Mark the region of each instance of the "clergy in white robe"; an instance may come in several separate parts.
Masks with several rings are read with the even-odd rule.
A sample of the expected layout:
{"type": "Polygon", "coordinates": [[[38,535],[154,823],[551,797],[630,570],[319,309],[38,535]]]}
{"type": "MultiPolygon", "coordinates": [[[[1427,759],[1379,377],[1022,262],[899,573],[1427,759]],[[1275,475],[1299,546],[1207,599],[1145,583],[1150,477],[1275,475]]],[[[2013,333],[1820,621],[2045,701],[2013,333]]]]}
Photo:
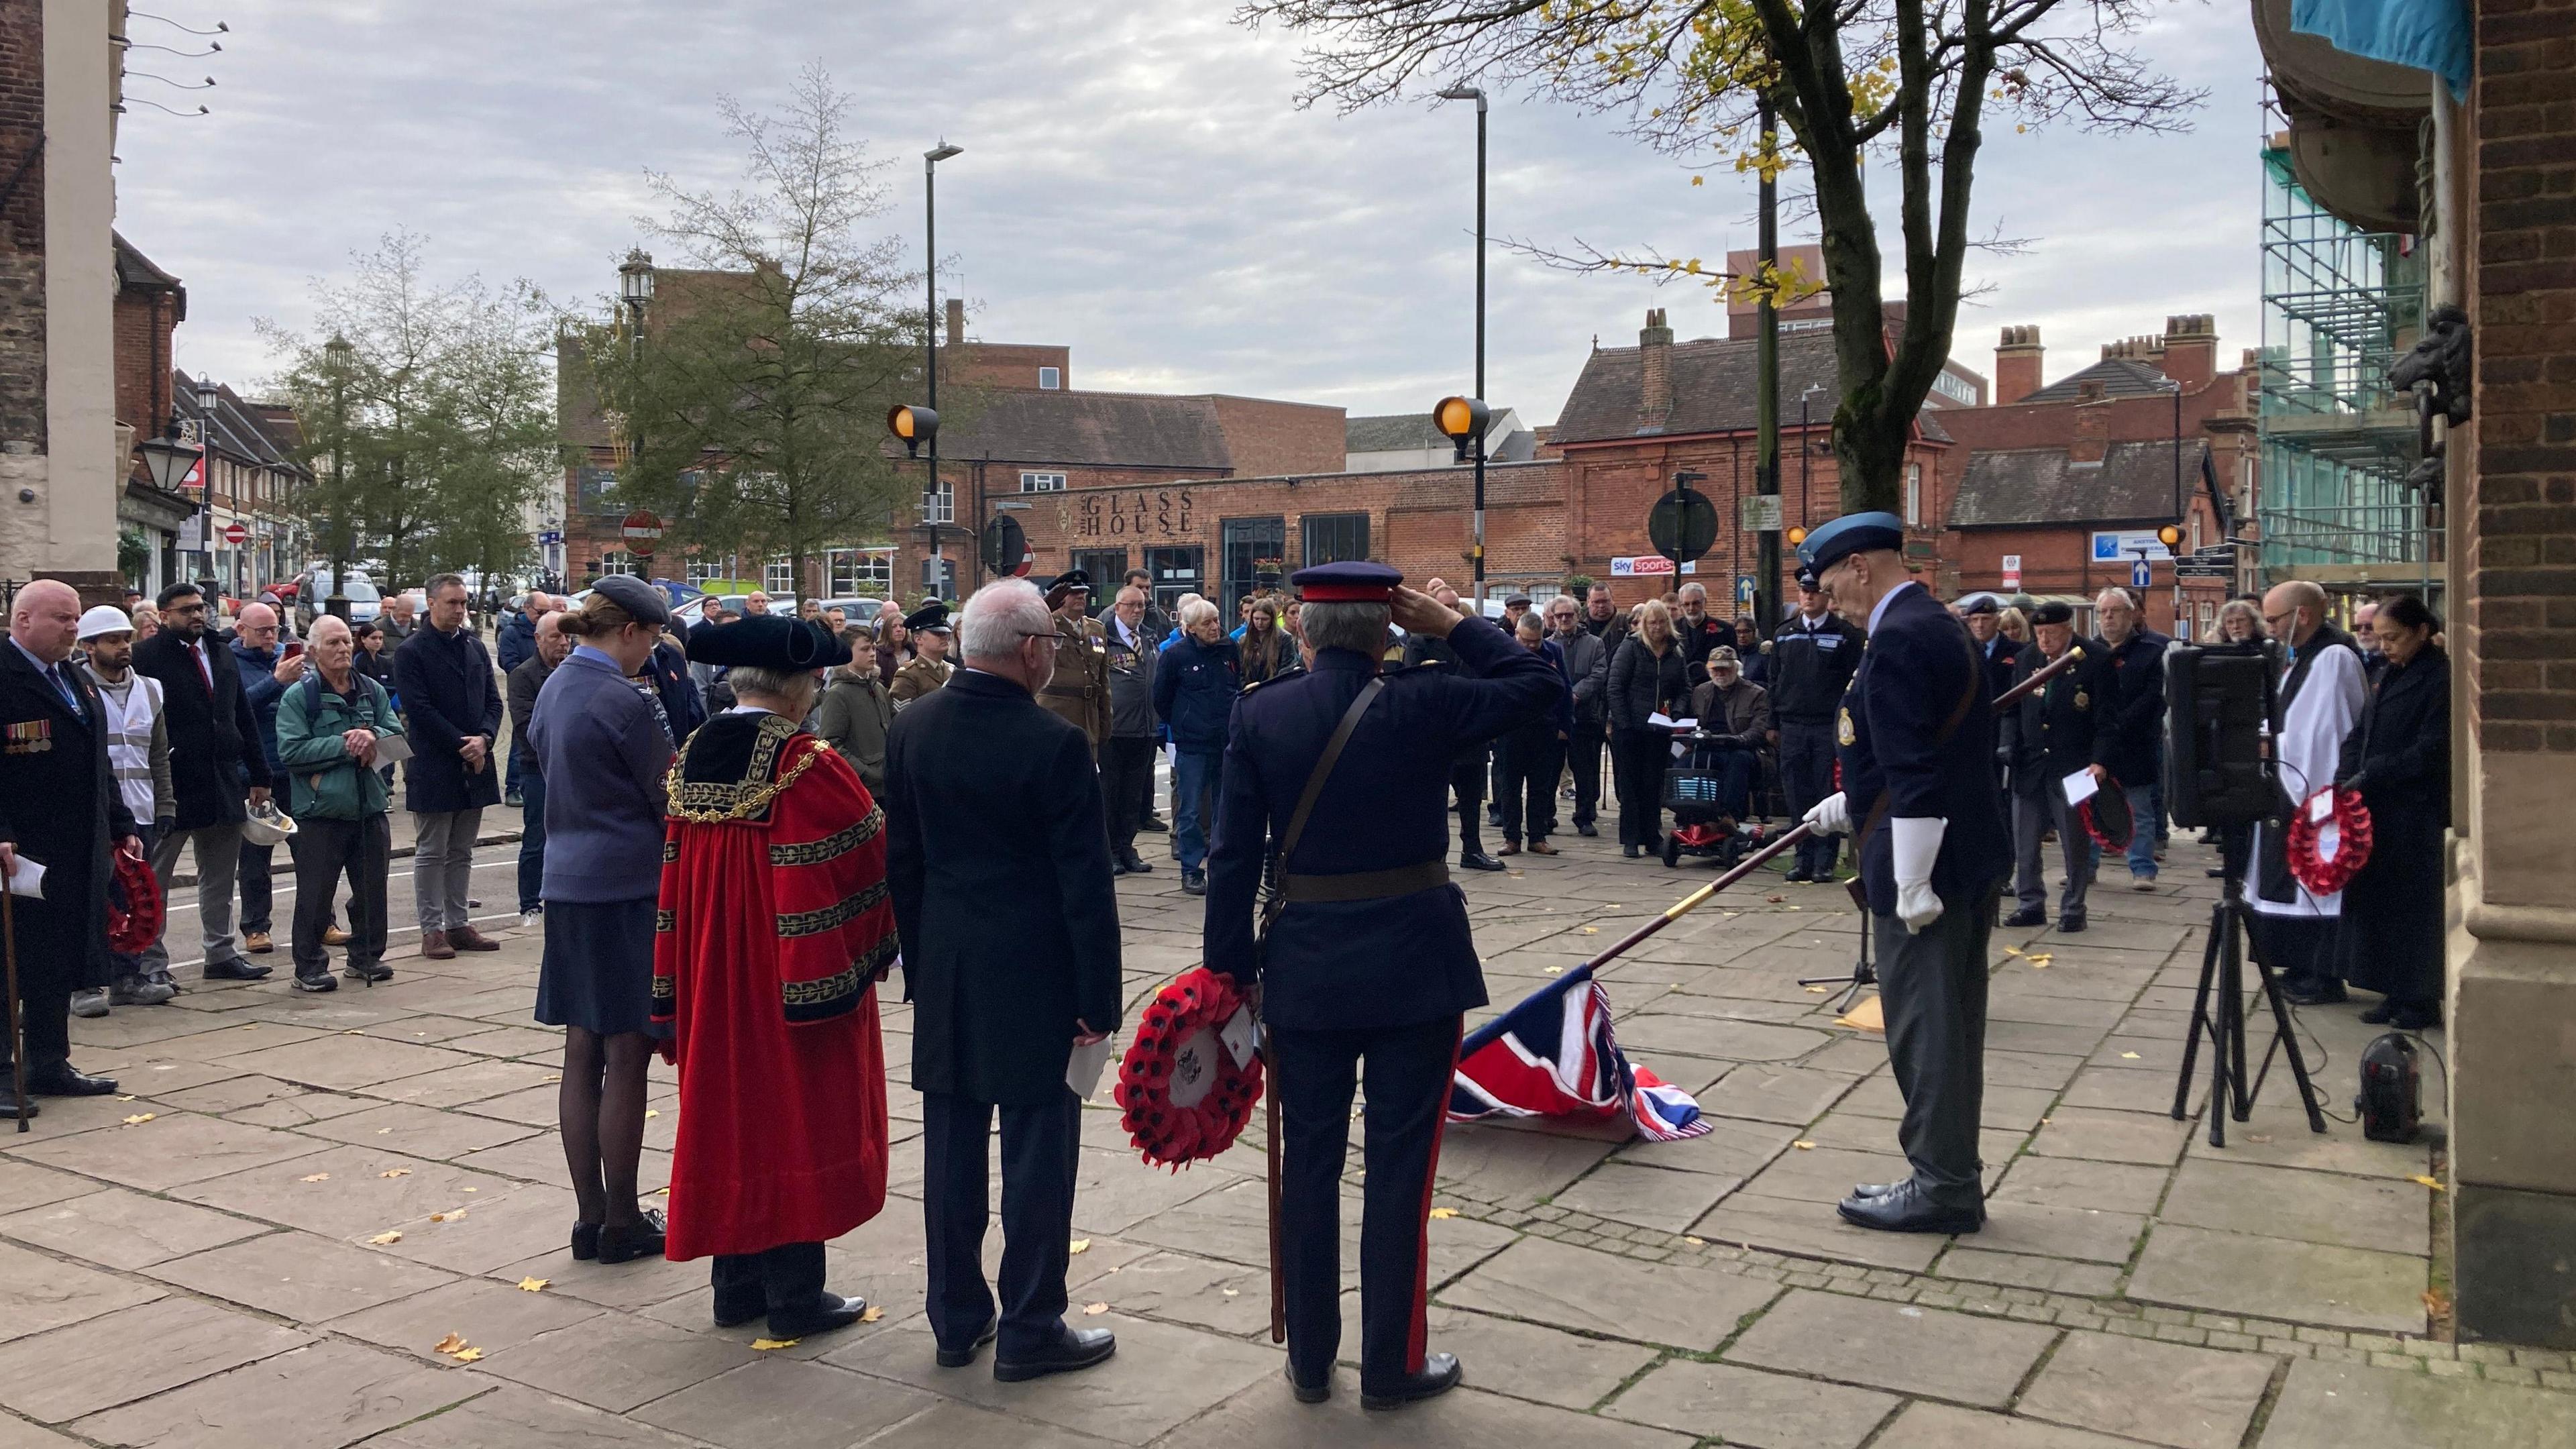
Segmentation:
{"type": "MultiPolygon", "coordinates": [[[[2273,744],[2282,791],[2295,809],[2332,784],[2342,742],[2361,716],[2368,694],[2363,660],[2353,637],[2325,619],[2325,594],[2313,581],[2295,581],[2277,586],[2265,597],[2264,610],[2284,647],[2287,669],[2278,689],[2273,744]]],[[[2340,895],[2318,895],[2301,886],[2287,871],[2282,831],[2258,824],[2245,893],[2248,905],[2258,918],[2258,946],[2290,995],[2304,1004],[2343,999],[2341,983],[2332,977],[2334,934],[2339,925],[2340,895]]]]}

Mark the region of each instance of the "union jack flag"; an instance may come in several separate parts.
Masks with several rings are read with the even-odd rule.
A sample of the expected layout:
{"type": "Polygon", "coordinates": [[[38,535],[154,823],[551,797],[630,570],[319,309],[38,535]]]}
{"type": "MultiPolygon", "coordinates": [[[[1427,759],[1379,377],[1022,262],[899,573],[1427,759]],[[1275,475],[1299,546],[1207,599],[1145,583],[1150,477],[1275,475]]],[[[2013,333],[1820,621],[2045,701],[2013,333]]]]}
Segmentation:
{"type": "Polygon", "coordinates": [[[1632,1066],[1615,1041],[1608,995],[1587,965],[1570,971],[1462,1041],[1448,1112],[1449,1121],[1470,1121],[1488,1117],[1562,1117],[1592,1121],[1631,1120],[1639,1136],[1657,1142],[1699,1137],[1713,1130],[1690,1094],[1665,1083],[1648,1069],[1632,1066]]]}

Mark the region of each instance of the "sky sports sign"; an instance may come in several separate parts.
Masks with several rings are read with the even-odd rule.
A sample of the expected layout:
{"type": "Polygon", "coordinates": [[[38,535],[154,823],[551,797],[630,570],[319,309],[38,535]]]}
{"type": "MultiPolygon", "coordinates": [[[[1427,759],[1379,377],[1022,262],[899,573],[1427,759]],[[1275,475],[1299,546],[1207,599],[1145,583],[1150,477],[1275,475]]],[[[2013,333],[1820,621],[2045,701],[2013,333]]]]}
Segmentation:
{"type": "MultiPolygon", "coordinates": [[[[1615,556],[1610,559],[1610,576],[1614,578],[1669,576],[1676,572],[1674,562],[1661,554],[1631,557],[1615,556]]],[[[1696,573],[1696,562],[1681,564],[1679,572],[1686,575],[1696,573]]]]}

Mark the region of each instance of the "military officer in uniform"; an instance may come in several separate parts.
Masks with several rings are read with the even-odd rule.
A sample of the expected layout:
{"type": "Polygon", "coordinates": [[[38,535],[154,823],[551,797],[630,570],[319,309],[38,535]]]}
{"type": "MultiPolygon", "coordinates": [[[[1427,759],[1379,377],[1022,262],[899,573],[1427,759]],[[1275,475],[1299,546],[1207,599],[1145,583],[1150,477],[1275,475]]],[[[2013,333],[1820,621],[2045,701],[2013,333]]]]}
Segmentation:
{"type": "MultiPolygon", "coordinates": [[[[1458,825],[1459,865],[1467,870],[1498,871],[1505,869],[1503,862],[1482,849],[1479,826],[1486,791],[1487,765],[1492,746],[1491,739],[1480,738],[1467,741],[1456,759],[1452,761],[1445,778],[1455,800],[1455,815],[1458,825]]],[[[1414,631],[1404,641],[1400,661],[1408,668],[1436,667],[1455,669],[1461,664],[1448,638],[1414,631]]],[[[1431,580],[1426,595],[1453,613],[1458,607],[1459,595],[1437,578],[1431,580]]]]}
{"type": "Polygon", "coordinates": [[[898,708],[944,686],[957,667],[945,659],[951,636],[947,603],[935,600],[905,617],[903,625],[913,641],[917,655],[896,670],[888,694],[898,708]]]}
{"type": "Polygon", "coordinates": [[[1805,813],[1805,824],[1831,832],[1853,831],[1872,921],[1893,1074],[1905,1103],[1898,1138],[1914,1172],[1904,1183],[1860,1186],[1838,1206],[1845,1221],[1888,1231],[1969,1233],[1984,1224],[1978,1143],[1987,988],[1986,949],[1997,883],[2012,859],[1993,784],[1993,689],[1968,629],[1905,572],[1903,522],[1891,513],[1844,515],[1809,535],[1799,552],[1835,612],[1866,625],[1866,646],[1836,719],[1842,789],[1805,813]]]}
{"type": "MultiPolygon", "coordinates": [[[[1811,573],[1799,572],[1799,612],[1762,645],[1777,732],[1779,767],[1790,813],[1801,816],[1832,792],[1836,712],[1862,654],[1862,633],[1855,625],[1831,612],[1811,573]]],[[[1785,878],[1790,882],[1832,881],[1840,845],[1836,837],[1800,842],[1794,867],[1785,878]]]]}
{"type": "Polygon", "coordinates": [[[1054,676],[1039,695],[1039,702],[1051,712],[1084,730],[1096,761],[1112,727],[1106,631],[1088,612],[1089,584],[1086,572],[1075,568],[1056,577],[1050,584],[1045,597],[1055,616],[1057,655],[1054,676]]]}
{"type": "Polygon", "coordinates": [[[1340,1339],[1338,1205],[1354,1091],[1364,1066],[1367,1083],[1360,1363],[1363,1406],[1385,1410],[1445,1391],[1460,1380],[1456,1358],[1425,1351],[1426,1212],[1464,1012],[1487,1001],[1462,893],[1448,878],[1444,813],[1453,765],[1466,750],[1547,712],[1564,689],[1547,657],[1518,647],[1496,627],[1407,588],[1388,566],[1350,560],[1298,572],[1312,671],[1245,690],[1233,716],[1212,853],[1203,942],[1206,965],[1257,992],[1273,1046],[1284,1158],[1280,1235],[1292,1388],[1303,1403],[1327,1398],[1340,1339]],[[1389,618],[1415,635],[1445,640],[1457,667],[1380,671],[1389,618]],[[1274,850],[1278,912],[1257,942],[1254,909],[1274,850]]]}
{"type": "MultiPolygon", "coordinates": [[[[2099,725],[2112,694],[2099,658],[2088,653],[2065,673],[2022,700],[2001,718],[1998,757],[2011,771],[2017,910],[2005,923],[2016,928],[2046,923],[2041,837],[2053,827],[2059,836],[2065,879],[2061,890],[2057,929],[2065,934],[2085,930],[2087,892],[2093,877],[2097,851],[2067,800],[2063,782],[2070,773],[2100,772],[2103,746],[2099,725]]],[[[2072,606],[2060,600],[2040,604],[2032,615],[2036,647],[2019,653],[2011,681],[2016,684],[2073,648],[2072,606]]]]}

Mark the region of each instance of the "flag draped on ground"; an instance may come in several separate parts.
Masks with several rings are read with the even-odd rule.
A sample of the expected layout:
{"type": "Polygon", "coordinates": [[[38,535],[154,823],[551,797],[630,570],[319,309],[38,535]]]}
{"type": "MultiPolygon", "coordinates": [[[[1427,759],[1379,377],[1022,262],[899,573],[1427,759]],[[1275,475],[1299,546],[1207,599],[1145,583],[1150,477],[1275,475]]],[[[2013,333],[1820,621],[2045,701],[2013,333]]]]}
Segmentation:
{"type": "Polygon", "coordinates": [[[1470,1121],[1493,1116],[1571,1118],[1590,1121],[1631,1120],[1639,1136],[1655,1141],[1675,1141],[1704,1135],[1712,1129],[1690,1095],[1629,1062],[1615,1040],[1608,996],[1589,966],[1576,968],[1470,1035],[1462,1042],[1448,1114],[1450,1121],[1470,1121]]]}

